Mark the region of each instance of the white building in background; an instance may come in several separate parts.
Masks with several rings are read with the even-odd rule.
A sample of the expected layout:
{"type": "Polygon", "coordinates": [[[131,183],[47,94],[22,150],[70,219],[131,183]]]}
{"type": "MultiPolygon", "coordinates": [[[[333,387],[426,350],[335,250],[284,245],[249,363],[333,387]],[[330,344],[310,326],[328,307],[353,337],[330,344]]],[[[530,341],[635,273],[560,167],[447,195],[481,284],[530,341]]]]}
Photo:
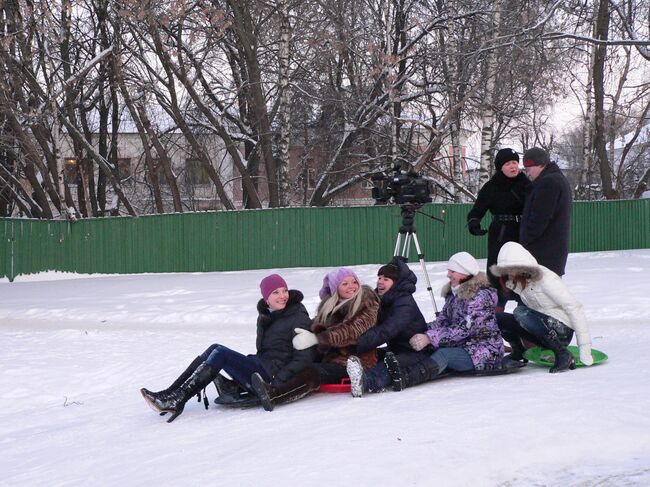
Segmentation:
{"type": "MultiPolygon", "coordinates": [[[[194,153],[191,146],[166,112],[157,106],[147,108],[150,120],[170,159],[173,174],[175,175],[184,210],[189,211],[214,210],[223,208],[207,172],[194,153]]],[[[129,111],[125,108],[122,113],[117,140],[117,170],[122,190],[140,215],[154,212],[151,181],[146,162],[144,145],[129,111]]],[[[227,194],[232,200],[234,193],[233,163],[222,140],[212,132],[203,135],[194,133],[223,183],[227,194]]],[[[66,185],[72,194],[74,201],[78,202],[80,154],[75,154],[71,138],[64,134],[61,141],[61,153],[66,185]]],[[[155,147],[149,148],[157,170],[165,211],[173,211],[172,195],[161,164],[160,165],[155,147]]],[[[118,214],[117,199],[110,182],[107,186],[107,212],[118,214]]],[[[99,125],[96,112],[89,120],[93,141],[93,147],[98,150],[99,125]]],[[[99,169],[94,163],[96,182],[99,169]]],[[[109,124],[108,131],[110,135],[112,129],[109,124]]]]}

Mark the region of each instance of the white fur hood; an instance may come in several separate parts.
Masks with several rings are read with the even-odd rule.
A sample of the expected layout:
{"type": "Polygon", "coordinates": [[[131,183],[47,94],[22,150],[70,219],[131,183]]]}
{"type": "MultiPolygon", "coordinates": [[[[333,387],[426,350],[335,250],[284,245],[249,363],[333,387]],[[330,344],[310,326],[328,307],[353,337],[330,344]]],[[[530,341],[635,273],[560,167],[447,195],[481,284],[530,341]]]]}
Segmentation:
{"type": "Polygon", "coordinates": [[[571,294],[565,284],[559,276],[545,267],[538,264],[534,257],[517,242],[507,242],[500,250],[496,265],[491,266],[490,270],[497,276],[502,276],[528,274],[525,289],[508,278],[505,285],[519,295],[525,305],[534,310],[552,316],[571,328],[575,331],[578,344],[588,346],[591,341],[587,322],[581,305],[571,294]]]}

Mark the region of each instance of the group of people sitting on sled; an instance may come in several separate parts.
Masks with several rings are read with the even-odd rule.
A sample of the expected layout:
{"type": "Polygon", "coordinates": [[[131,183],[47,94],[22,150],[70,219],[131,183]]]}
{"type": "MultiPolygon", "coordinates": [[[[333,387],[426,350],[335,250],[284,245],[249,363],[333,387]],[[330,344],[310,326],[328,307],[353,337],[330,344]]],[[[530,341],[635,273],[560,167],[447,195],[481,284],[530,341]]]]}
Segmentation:
{"type": "MultiPolygon", "coordinates": [[[[567,348],[575,333],[581,362],[585,365],[593,364],[589,331],[581,305],[570,293],[561,278],[566,257],[560,274],[542,265],[518,240],[511,227],[520,225],[519,218],[499,218],[496,212],[490,231],[499,237],[496,256],[490,243],[487,273],[482,272],[475,258],[465,251],[452,255],[447,263],[447,282],[442,291],[444,306],[432,322],[427,323],[414,298],[417,278],[402,257],[396,257],[378,270],[375,290],[363,284],[354,272],[346,267],[333,270],[324,277],[316,316],[311,320],[300,291],[291,289],[279,274],[266,276],[260,283],[261,298],[258,303],[256,354],[245,355],[219,344],[213,344],[193,360],[187,368],[167,389],[156,392],[140,389],[144,399],[157,413],[170,415],[168,423],[181,414],[187,401],[202,392],[207,407],[205,388],[214,381],[220,394],[217,402],[227,405],[260,405],[269,412],[277,405],[297,400],[316,390],[323,384],[338,384],[349,377],[352,396],[381,392],[389,388],[398,391],[451,374],[487,375],[501,373],[523,365],[526,346],[540,346],[553,351],[555,358],[551,374],[576,368],[575,358],[567,348]],[[517,304],[512,313],[504,312],[505,299],[514,299],[517,304]],[[504,338],[512,351],[504,357],[504,338]]],[[[509,148],[497,153],[495,178],[510,189],[503,193],[518,200],[517,191],[523,192],[519,208],[513,203],[507,211],[525,213],[523,191],[528,187],[518,170],[518,155],[509,148]]],[[[480,220],[490,206],[480,192],[476,204],[468,216],[470,233],[480,235],[480,220]]],[[[532,153],[533,162],[540,158],[540,153],[532,153]]]]}

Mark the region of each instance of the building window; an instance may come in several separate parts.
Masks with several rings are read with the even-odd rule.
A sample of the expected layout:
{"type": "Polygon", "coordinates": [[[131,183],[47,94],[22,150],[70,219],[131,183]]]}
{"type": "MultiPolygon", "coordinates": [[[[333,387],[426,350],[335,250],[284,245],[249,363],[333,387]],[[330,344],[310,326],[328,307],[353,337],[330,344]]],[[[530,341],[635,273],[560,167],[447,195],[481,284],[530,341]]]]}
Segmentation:
{"type": "MultiPolygon", "coordinates": [[[[308,189],[314,189],[316,185],[316,169],[312,168],[308,168],[307,173],[307,183],[308,189]]],[[[310,160],[311,163],[314,160],[310,160]]]]}
{"type": "Polygon", "coordinates": [[[118,172],[120,181],[124,181],[131,178],[132,175],[131,158],[118,158],[117,163],[118,172]]]}
{"type": "MultiPolygon", "coordinates": [[[[159,159],[153,159],[153,165],[157,174],[158,182],[160,186],[167,185],[169,184],[167,179],[165,175],[164,169],[159,159]]],[[[152,182],[148,166],[145,166],[146,181],[151,184],[152,182]]]]}
{"type": "Polygon", "coordinates": [[[188,183],[196,185],[206,185],[210,183],[210,179],[208,175],[208,172],[204,165],[197,159],[186,159],[186,176],[188,183]]]}
{"type": "Polygon", "coordinates": [[[79,181],[79,160],[73,157],[69,157],[64,159],[64,176],[66,184],[77,184],[79,181]]]}

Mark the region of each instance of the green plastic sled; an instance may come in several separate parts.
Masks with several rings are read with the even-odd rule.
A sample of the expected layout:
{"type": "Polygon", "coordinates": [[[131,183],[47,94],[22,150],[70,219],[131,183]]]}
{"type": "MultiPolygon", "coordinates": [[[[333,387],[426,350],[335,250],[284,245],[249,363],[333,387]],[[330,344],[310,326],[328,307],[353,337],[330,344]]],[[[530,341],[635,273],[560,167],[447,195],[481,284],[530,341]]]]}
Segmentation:
{"type": "MultiPolygon", "coordinates": [[[[554,353],[550,350],[539,347],[534,347],[525,351],[523,355],[529,362],[542,366],[550,367],[554,365],[554,353]]],[[[604,353],[598,350],[592,349],[593,365],[599,364],[607,360],[608,356],[604,353]]],[[[568,349],[574,357],[576,362],[576,366],[584,366],[579,357],[579,348],[576,346],[569,346],[568,349]]]]}

